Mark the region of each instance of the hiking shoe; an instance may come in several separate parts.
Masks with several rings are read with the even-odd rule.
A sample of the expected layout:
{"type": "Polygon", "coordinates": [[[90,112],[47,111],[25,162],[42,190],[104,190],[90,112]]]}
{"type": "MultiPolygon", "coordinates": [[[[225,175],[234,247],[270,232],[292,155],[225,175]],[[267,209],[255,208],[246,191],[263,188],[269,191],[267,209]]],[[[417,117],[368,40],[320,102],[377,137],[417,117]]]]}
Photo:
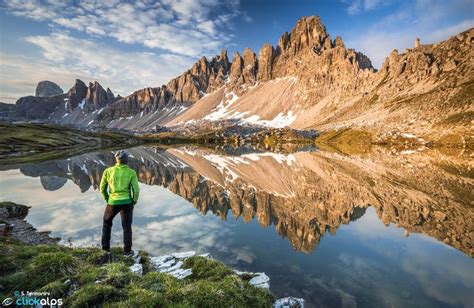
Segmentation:
{"type": "Polygon", "coordinates": [[[108,263],[111,259],[111,254],[110,250],[103,250],[102,254],[98,257],[97,262],[100,264],[108,263]]]}
{"type": "Polygon", "coordinates": [[[123,255],[126,257],[134,257],[135,253],[132,249],[131,251],[126,252],[125,251],[123,255]]]}

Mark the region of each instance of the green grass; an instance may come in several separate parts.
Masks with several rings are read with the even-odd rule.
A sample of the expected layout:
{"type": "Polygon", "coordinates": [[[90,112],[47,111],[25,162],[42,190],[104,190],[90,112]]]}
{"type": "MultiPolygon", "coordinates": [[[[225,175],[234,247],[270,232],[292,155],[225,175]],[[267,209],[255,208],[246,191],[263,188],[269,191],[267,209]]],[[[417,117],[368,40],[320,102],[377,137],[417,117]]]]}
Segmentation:
{"type": "Polygon", "coordinates": [[[191,278],[195,280],[204,279],[210,280],[214,281],[219,280],[228,275],[232,274],[232,270],[231,270],[223,264],[217,261],[210,259],[198,256],[186,259],[184,263],[183,268],[191,268],[193,272],[191,278]]]}
{"type": "Polygon", "coordinates": [[[72,307],[88,307],[101,306],[109,302],[114,302],[124,300],[126,299],[124,292],[120,289],[118,289],[113,286],[108,285],[91,283],[86,285],[82,287],[75,293],[71,297],[66,299],[65,303],[72,307]]]}
{"type": "Polygon", "coordinates": [[[11,296],[14,290],[22,290],[50,292],[54,296],[63,299],[65,305],[69,307],[196,307],[270,307],[275,297],[268,291],[251,286],[246,279],[238,276],[229,268],[220,262],[202,257],[193,257],[185,260],[184,267],[193,269],[193,275],[183,280],[179,280],[167,274],[151,271],[147,253],[141,252],[146,274],[142,276],[132,273],[128,268],[133,262],[132,258],[123,257],[119,248],[112,248],[112,261],[105,262],[101,251],[96,248],[70,248],[55,244],[43,245],[31,245],[3,239],[0,242],[0,295],[4,297],[11,296]]]}

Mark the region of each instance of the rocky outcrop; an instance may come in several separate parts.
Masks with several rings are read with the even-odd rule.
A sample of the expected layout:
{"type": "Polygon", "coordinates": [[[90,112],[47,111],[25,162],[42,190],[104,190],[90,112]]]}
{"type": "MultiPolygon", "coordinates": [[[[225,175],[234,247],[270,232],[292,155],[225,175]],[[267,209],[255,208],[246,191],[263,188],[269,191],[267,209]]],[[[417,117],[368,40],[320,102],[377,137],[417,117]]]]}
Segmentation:
{"type": "MultiPolygon", "coordinates": [[[[115,95],[113,93],[110,88],[107,88],[106,93],[107,91],[107,102],[110,103],[114,102],[116,99],[115,95]]],[[[121,97],[117,97],[118,100],[121,97]]]]}
{"type": "Polygon", "coordinates": [[[212,92],[224,84],[224,77],[228,74],[228,70],[230,66],[227,55],[227,51],[223,50],[220,55],[213,58],[209,62],[204,56],[192,66],[192,68],[180,76],[170,81],[166,86],[166,89],[176,102],[195,102],[205,94],[212,92]]]}
{"type": "MultiPolygon", "coordinates": [[[[76,113],[72,121],[77,124],[85,117],[111,104],[117,100],[112,91],[107,87],[107,91],[96,81],[91,83],[87,86],[83,81],[76,79],[74,86],[65,94],[50,96],[29,96],[20,98],[16,103],[16,111],[15,116],[26,119],[35,119],[59,121],[64,121],[69,124],[71,121],[67,116],[71,114],[76,113]]],[[[40,85],[45,82],[39,84],[40,93],[44,87],[40,85]]]]}
{"type": "Polygon", "coordinates": [[[159,87],[141,89],[124,98],[119,98],[102,113],[97,116],[97,120],[102,124],[106,125],[115,120],[126,117],[135,116],[139,118],[157,112],[156,117],[163,116],[164,111],[177,107],[184,107],[197,101],[206,94],[216,90],[223,85],[230,68],[230,63],[228,59],[226,50],[222,50],[221,54],[208,61],[206,57],[203,57],[188,70],[178,77],[173,79],[166,85],[159,87]]]}
{"type": "Polygon", "coordinates": [[[299,19],[289,35],[289,37],[284,49],[281,50],[281,53],[287,53],[291,55],[295,55],[297,53],[310,48],[314,50],[321,50],[324,45],[325,40],[328,39],[330,41],[325,27],[318,16],[311,16],[309,17],[304,17],[299,19]]]}
{"type": "Polygon", "coordinates": [[[112,91],[107,87],[107,91],[96,81],[90,82],[88,86],[83,82],[77,78],[75,85],[68,91],[67,111],[70,112],[78,108],[84,111],[82,112],[89,113],[101,109],[114,102],[115,101],[115,97],[112,91]]]}
{"type": "Polygon", "coordinates": [[[259,64],[257,79],[263,81],[270,80],[272,77],[272,66],[275,54],[275,50],[274,49],[270,44],[266,44],[260,49],[258,57],[258,66],[259,64]]]}
{"type": "Polygon", "coordinates": [[[256,80],[257,73],[258,67],[257,59],[255,54],[250,48],[246,48],[243,53],[243,66],[242,70],[243,82],[246,84],[254,84],[256,80]]]}
{"type": "Polygon", "coordinates": [[[236,51],[233,56],[232,63],[231,65],[229,78],[232,80],[237,80],[242,77],[243,64],[243,60],[240,54],[236,51]]]}
{"type": "Polygon", "coordinates": [[[109,102],[108,98],[112,98],[111,103],[113,102],[113,93],[108,89],[110,91],[109,94],[105,91],[101,85],[96,81],[90,83],[85,96],[86,103],[85,110],[89,112],[100,109],[106,106],[109,102]]]}
{"type": "Polygon", "coordinates": [[[63,94],[64,92],[56,83],[49,81],[40,81],[36,87],[35,96],[40,97],[49,97],[63,94]]]}
{"type": "Polygon", "coordinates": [[[66,111],[70,112],[76,109],[83,101],[86,96],[88,89],[86,85],[82,80],[76,79],[74,86],[69,90],[67,96],[68,100],[66,106],[66,111]]]}
{"type": "Polygon", "coordinates": [[[13,104],[5,103],[1,103],[0,101],[0,118],[4,118],[11,119],[15,118],[16,114],[16,106],[13,104]]]}
{"type": "Polygon", "coordinates": [[[165,108],[172,100],[170,94],[166,91],[166,87],[147,88],[136,91],[127,97],[118,99],[101,113],[98,115],[97,119],[103,123],[108,123],[115,119],[141,114],[142,116],[154,112],[160,108],[165,108]]]}
{"type": "Polygon", "coordinates": [[[59,238],[54,238],[50,237],[49,232],[39,232],[29,223],[25,219],[29,210],[28,206],[5,201],[0,203],[0,237],[6,237],[29,244],[42,244],[55,243],[59,241],[59,238]]]}
{"type": "Polygon", "coordinates": [[[49,119],[52,115],[58,108],[60,104],[64,102],[64,98],[67,96],[63,94],[63,95],[54,96],[50,97],[44,97],[28,96],[20,98],[16,103],[16,115],[21,118],[32,119],[49,119]]]}

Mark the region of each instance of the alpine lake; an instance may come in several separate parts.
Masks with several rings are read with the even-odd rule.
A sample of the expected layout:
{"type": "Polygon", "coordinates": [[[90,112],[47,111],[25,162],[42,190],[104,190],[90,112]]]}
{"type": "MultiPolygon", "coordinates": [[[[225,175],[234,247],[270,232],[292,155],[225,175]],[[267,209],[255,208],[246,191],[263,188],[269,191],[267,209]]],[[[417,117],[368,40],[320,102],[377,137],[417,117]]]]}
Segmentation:
{"type": "MultiPolygon", "coordinates": [[[[474,307],[474,264],[473,260],[474,224],[474,184],[471,154],[456,150],[394,151],[376,148],[369,153],[352,155],[310,147],[296,150],[268,151],[248,147],[234,148],[172,147],[145,146],[125,149],[130,154],[129,165],[139,173],[140,197],[134,211],[133,234],[134,250],[143,249],[156,256],[174,252],[194,250],[198,253],[210,253],[213,257],[238,270],[264,272],[269,276],[271,289],[277,297],[292,296],[305,298],[307,307],[474,307]]],[[[51,231],[51,236],[61,237],[61,244],[75,246],[97,246],[100,241],[104,202],[97,188],[103,171],[114,163],[113,151],[99,151],[50,161],[0,166],[0,201],[10,201],[31,206],[27,220],[40,231],[51,231]]],[[[122,237],[120,217],[116,217],[113,228],[113,244],[121,247],[122,237]]]]}

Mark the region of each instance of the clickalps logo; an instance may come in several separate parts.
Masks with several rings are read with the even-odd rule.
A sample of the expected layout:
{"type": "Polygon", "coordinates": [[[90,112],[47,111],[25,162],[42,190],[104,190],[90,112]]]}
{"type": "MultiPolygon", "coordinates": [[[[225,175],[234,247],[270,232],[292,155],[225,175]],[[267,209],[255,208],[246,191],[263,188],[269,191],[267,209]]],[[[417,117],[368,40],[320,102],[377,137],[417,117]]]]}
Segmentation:
{"type": "Polygon", "coordinates": [[[10,306],[12,305],[14,301],[13,298],[5,298],[2,302],[2,306],[10,306]]]}
{"type": "Polygon", "coordinates": [[[62,306],[63,304],[62,299],[51,298],[49,292],[34,292],[14,291],[14,298],[5,298],[2,302],[2,307],[17,306],[31,306],[35,307],[40,305],[43,306],[62,306]]]}

